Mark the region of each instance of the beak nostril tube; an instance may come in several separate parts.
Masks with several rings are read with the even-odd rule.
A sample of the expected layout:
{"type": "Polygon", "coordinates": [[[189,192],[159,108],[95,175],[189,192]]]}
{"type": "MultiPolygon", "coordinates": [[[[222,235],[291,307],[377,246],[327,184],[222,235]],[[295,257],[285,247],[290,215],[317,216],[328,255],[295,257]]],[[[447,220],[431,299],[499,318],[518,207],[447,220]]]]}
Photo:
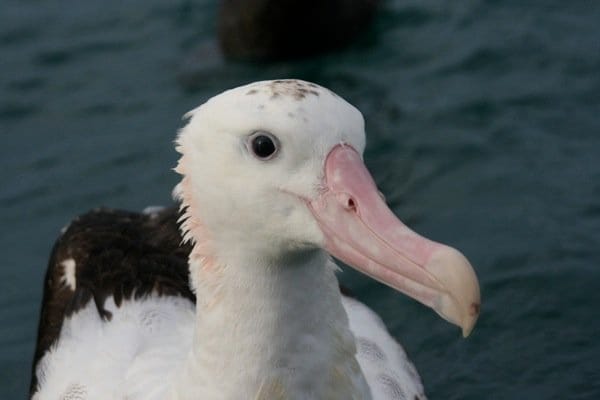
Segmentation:
{"type": "Polygon", "coordinates": [[[353,196],[347,193],[343,192],[342,193],[338,193],[336,196],[338,201],[343,208],[344,209],[348,211],[356,211],[357,207],[357,205],[356,201],[353,196]]]}
{"type": "Polygon", "coordinates": [[[346,203],[346,208],[348,209],[352,209],[352,210],[356,208],[355,202],[353,198],[351,197],[349,197],[346,203]]]}

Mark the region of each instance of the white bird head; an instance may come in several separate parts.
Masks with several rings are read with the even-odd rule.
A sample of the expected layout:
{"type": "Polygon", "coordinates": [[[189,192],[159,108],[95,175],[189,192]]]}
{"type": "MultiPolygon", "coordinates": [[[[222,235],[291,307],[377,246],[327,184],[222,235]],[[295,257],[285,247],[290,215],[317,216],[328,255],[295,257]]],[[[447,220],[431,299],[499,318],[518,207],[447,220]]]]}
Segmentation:
{"type": "Polygon", "coordinates": [[[431,307],[445,319],[462,327],[465,337],[472,330],[479,312],[479,287],[473,268],[460,252],[417,235],[398,220],[385,204],[362,161],[365,144],[364,119],[357,109],[329,90],[314,84],[297,80],[261,81],[233,89],[214,97],[188,114],[190,120],[177,137],[177,149],[182,155],[176,170],[184,176],[176,192],[187,212],[182,226],[186,239],[196,243],[192,256],[227,264],[231,260],[251,256],[271,265],[295,252],[321,248],[359,270],[431,307]]]}

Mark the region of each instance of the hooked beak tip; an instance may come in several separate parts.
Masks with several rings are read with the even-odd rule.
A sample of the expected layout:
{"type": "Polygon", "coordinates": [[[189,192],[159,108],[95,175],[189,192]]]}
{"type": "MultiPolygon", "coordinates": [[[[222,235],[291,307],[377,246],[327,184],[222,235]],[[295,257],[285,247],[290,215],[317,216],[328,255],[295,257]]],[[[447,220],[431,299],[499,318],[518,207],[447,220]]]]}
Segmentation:
{"type": "Polygon", "coordinates": [[[462,332],[463,338],[467,338],[472,331],[478,318],[480,310],[480,303],[473,302],[470,307],[468,314],[464,320],[462,326],[462,332]]]}
{"type": "Polygon", "coordinates": [[[425,268],[435,276],[436,280],[442,288],[442,292],[434,307],[435,311],[448,321],[457,325],[462,328],[463,337],[467,337],[472,331],[480,313],[480,291],[477,277],[471,265],[461,252],[451,247],[443,245],[435,251],[425,268]]]}

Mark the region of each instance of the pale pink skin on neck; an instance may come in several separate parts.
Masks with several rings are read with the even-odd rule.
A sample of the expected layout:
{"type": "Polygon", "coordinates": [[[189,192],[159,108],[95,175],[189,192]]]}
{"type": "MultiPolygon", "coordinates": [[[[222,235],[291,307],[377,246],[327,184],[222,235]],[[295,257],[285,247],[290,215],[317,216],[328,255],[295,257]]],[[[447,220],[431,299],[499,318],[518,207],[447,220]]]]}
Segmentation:
{"type": "Polygon", "coordinates": [[[206,270],[214,270],[218,263],[216,259],[211,237],[207,229],[198,214],[199,205],[193,195],[192,185],[187,165],[187,158],[182,152],[181,148],[176,148],[182,155],[175,170],[178,173],[182,175],[178,194],[181,206],[185,211],[179,222],[181,222],[181,230],[184,236],[184,242],[192,241],[193,247],[190,256],[190,260],[202,261],[198,263],[206,270]]]}

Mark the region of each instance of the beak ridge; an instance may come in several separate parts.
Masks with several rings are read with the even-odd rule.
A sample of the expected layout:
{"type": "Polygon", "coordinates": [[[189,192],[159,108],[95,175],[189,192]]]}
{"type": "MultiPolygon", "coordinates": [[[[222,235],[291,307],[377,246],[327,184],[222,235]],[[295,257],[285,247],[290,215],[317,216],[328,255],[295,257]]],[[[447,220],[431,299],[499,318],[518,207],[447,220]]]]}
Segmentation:
{"type": "Polygon", "coordinates": [[[314,200],[309,202],[309,207],[325,235],[325,247],[332,255],[377,280],[400,291],[433,309],[446,320],[461,327],[464,338],[468,336],[476,323],[480,307],[480,291],[476,275],[470,263],[458,250],[422,237],[405,226],[389,209],[380,195],[373,180],[356,151],[348,145],[338,145],[331,150],[327,157],[325,165],[325,190],[314,200]]]}

